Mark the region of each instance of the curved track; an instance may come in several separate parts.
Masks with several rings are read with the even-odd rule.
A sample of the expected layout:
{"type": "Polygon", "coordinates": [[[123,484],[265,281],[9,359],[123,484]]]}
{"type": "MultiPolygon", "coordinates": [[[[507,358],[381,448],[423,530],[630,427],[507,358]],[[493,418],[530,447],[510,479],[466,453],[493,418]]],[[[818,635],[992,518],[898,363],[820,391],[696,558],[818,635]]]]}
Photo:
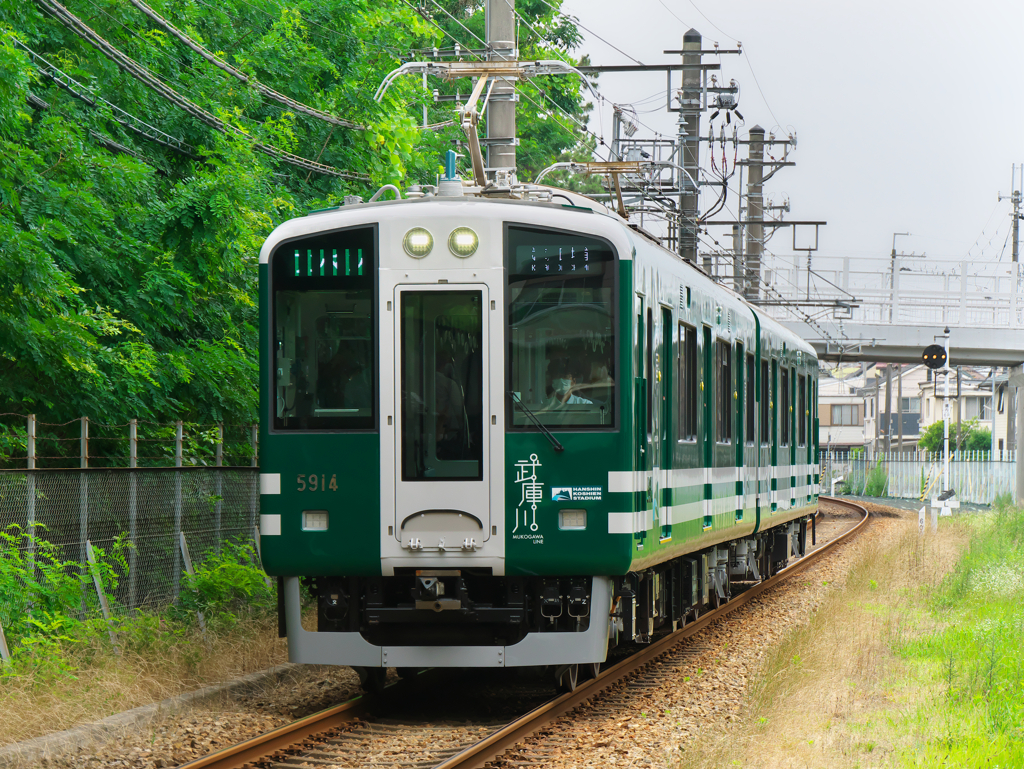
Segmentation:
{"type": "Polygon", "coordinates": [[[180,769],[236,769],[249,766],[284,767],[302,766],[306,756],[310,761],[304,765],[340,766],[366,748],[375,752],[379,762],[368,756],[358,759],[363,766],[379,765],[463,769],[481,767],[584,702],[625,684],[681,642],[787,579],[805,570],[839,545],[849,541],[866,527],[870,516],[863,507],[847,501],[822,496],[818,499],[859,513],[864,517],[855,526],[804,556],[774,576],[733,597],[729,602],[657,641],[579,685],[574,691],[563,694],[500,728],[488,723],[443,726],[422,724],[423,733],[441,732],[437,747],[425,748],[419,739],[404,760],[392,751],[401,749],[403,739],[415,726],[366,721],[370,709],[416,696],[417,690],[430,684],[430,672],[388,687],[381,695],[363,697],[317,713],[218,752],[182,765],[180,769]],[[375,742],[375,737],[387,738],[384,742],[375,742]],[[352,729],[353,722],[362,722],[352,729]]]}

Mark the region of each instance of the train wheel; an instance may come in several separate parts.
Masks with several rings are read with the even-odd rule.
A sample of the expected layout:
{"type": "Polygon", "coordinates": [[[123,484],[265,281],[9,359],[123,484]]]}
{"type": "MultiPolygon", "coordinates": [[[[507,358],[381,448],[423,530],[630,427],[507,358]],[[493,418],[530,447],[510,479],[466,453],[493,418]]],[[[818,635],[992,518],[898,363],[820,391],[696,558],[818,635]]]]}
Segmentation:
{"type": "Polygon", "coordinates": [[[582,680],[590,680],[596,678],[600,673],[601,663],[597,662],[586,663],[580,667],[580,672],[582,675],[582,680]]]}
{"type": "Polygon", "coordinates": [[[360,684],[364,691],[368,693],[374,693],[382,691],[385,685],[387,674],[387,668],[372,668],[360,667],[355,669],[359,676],[360,684]]]}
{"type": "Polygon", "coordinates": [[[555,678],[557,690],[562,693],[574,691],[578,685],[579,668],[577,664],[557,666],[555,669],[555,678]]]}

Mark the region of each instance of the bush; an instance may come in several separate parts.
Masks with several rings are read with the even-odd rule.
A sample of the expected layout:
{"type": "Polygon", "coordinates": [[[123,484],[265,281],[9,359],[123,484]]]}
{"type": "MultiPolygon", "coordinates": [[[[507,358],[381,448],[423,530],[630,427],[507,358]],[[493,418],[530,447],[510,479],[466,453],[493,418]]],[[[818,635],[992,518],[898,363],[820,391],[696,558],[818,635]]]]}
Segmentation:
{"type": "Polygon", "coordinates": [[[276,611],[276,593],[266,582],[266,575],[257,565],[258,559],[253,543],[240,544],[224,542],[219,553],[209,550],[196,566],[194,576],[186,574],[179,602],[171,614],[177,621],[192,623],[197,612],[202,612],[207,622],[224,627],[231,627],[243,618],[265,617],[276,611]]]}
{"type": "Polygon", "coordinates": [[[888,475],[886,467],[880,461],[869,471],[865,487],[864,496],[879,497],[884,495],[888,482],[888,475]]]}
{"type": "Polygon", "coordinates": [[[15,665],[2,670],[3,677],[31,671],[37,676],[70,675],[75,668],[68,655],[72,648],[90,641],[102,646],[108,644],[105,622],[91,618],[98,614],[99,602],[93,582],[94,572],[108,601],[112,601],[120,577],[127,572],[126,550],[130,545],[122,538],[118,538],[109,550],[93,546],[96,563],[86,570],[79,562],[61,560],[60,546],[39,537],[36,532],[46,528],[36,523],[30,532],[24,532],[17,524],[0,531],[0,617],[15,665]]]}

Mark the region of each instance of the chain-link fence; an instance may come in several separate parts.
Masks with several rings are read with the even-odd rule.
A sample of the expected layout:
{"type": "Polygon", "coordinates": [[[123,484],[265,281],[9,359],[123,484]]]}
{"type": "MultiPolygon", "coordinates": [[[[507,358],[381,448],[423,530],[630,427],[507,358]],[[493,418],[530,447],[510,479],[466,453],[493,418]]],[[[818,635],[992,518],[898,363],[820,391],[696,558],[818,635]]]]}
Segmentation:
{"type": "Polygon", "coordinates": [[[106,549],[121,535],[130,543],[128,576],[120,581],[115,596],[118,609],[127,610],[173,602],[180,590],[183,567],[179,536],[184,533],[192,561],[199,564],[207,554],[218,551],[226,540],[241,543],[253,541],[259,502],[258,468],[242,467],[173,467],[167,468],[112,469],[0,470],[0,529],[16,524],[26,531],[33,526],[38,538],[57,544],[65,561],[86,564],[86,541],[106,549]]]}

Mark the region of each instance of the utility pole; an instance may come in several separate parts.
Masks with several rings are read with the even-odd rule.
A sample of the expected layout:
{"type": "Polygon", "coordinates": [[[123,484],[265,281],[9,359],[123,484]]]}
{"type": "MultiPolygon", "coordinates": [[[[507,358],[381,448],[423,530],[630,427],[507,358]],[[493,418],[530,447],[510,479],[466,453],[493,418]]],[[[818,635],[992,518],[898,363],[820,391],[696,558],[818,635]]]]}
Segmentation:
{"type": "MultiPolygon", "coordinates": [[[[490,95],[487,107],[487,166],[485,170],[490,178],[514,176],[516,166],[516,91],[514,81],[498,78],[490,95]]],[[[486,0],[485,11],[485,34],[488,50],[487,61],[504,61],[517,59],[514,16],[514,0],[486,0]]],[[[509,183],[499,181],[499,186],[509,183]]]]}
{"type": "Polygon", "coordinates": [[[733,253],[733,287],[736,292],[742,294],[743,288],[744,264],[743,251],[741,230],[739,224],[732,225],[733,253]]]}
{"type": "MultiPolygon", "coordinates": [[[[1008,196],[998,195],[998,200],[1010,199],[1013,207],[1012,218],[1012,262],[1019,262],[1019,223],[1022,217],[1020,210],[1022,199],[1022,192],[1017,186],[1017,164],[1012,165],[1011,182],[1011,194],[1008,196]]],[[[1021,171],[1022,181],[1024,181],[1024,164],[1021,164],[1021,171]]]]}
{"type": "Polygon", "coordinates": [[[885,431],[884,450],[887,454],[891,449],[891,400],[892,378],[892,366],[888,363],[886,366],[885,423],[885,431]]]}
{"type": "Polygon", "coordinates": [[[898,436],[897,451],[902,455],[903,445],[903,422],[902,418],[903,414],[902,393],[902,364],[898,364],[897,373],[897,410],[898,436]]]}
{"type": "MultiPolygon", "coordinates": [[[[759,295],[759,287],[764,239],[763,214],[763,171],[765,130],[756,124],[749,132],[747,200],[747,244],[744,269],[744,295],[748,300],[756,301],[759,295]]],[[[888,450],[888,439],[885,446],[888,450]]]]}
{"type": "MultiPolygon", "coordinates": [[[[896,278],[895,265],[896,253],[895,244],[897,236],[911,236],[909,232],[893,233],[893,242],[891,254],[890,279],[890,291],[895,292],[895,282],[896,278]]],[[[889,308],[889,321],[893,323],[895,319],[893,316],[895,297],[894,293],[891,293],[891,302],[889,308]]]]}
{"type": "MultiPolygon", "coordinates": [[[[678,124],[678,141],[682,166],[686,173],[679,173],[679,209],[677,246],[679,255],[686,261],[696,265],[697,259],[697,221],[699,214],[699,190],[692,184],[699,179],[699,120],[702,103],[701,94],[701,59],[702,35],[692,28],[683,37],[683,65],[678,124]]],[[[494,2],[504,2],[504,0],[490,0],[494,2]]]]}

